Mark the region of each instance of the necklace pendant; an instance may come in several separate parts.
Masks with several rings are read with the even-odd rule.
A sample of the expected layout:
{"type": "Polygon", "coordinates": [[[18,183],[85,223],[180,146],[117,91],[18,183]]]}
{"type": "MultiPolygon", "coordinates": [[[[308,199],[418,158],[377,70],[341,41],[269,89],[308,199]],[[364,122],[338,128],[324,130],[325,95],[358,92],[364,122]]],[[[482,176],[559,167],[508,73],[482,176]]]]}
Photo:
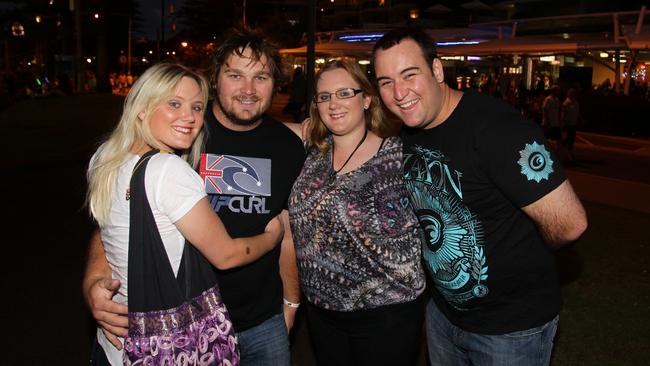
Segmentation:
{"type": "Polygon", "coordinates": [[[338,186],[340,177],[336,172],[332,171],[329,175],[329,184],[333,187],[338,186]]]}

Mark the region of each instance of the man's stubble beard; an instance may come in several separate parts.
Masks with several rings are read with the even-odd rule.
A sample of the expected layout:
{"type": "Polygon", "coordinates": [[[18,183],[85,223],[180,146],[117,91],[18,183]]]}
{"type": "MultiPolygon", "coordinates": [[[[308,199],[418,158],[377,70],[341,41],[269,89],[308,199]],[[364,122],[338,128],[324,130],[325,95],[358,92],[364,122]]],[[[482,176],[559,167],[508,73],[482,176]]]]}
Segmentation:
{"type": "Polygon", "coordinates": [[[237,116],[233,109],[227,109],[222,102],[220,97],[218,95],[215,100],[224,116],[231,122],[236,125],[247,127],[253,125],[258,122],[265,113],[270,109],[271,103],[268,103],[268,106],[263,110],[249,118],[243,119],[237,116]]]}

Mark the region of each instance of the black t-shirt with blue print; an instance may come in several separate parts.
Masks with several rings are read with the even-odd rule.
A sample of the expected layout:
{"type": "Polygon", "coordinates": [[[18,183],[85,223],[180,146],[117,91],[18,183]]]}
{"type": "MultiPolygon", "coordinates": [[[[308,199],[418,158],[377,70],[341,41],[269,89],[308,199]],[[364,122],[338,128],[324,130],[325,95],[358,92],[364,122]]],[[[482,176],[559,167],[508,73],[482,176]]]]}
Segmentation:
{"type": "Polygon", "coordinates": [[[437,305],[452,323],[468,331],[484,334],[501,334],[533,328],[549,321],[558,314],[561,303],[556,267],[553,253],[544,243],[534,223],[520,208],[538,200],[556,188],[566,179],[560,163],[549,148],[539,127],[521,117],[516,111],[505,103],[475,92],[464,93],[456,109],[445,122],[434,128],[425,130],[403,129],[405,182],[413,205],[427,238],[423,248],[423,258],[435,285],[432,295],[437,305]]]}
{"type": "MultiPolygon", "coordinates": [[[[301,170],[305,155],[301,140],[288,128],[273,118],[264,115],[262,124],[249,131],[236,131],[228,129],[216,120],[209,103],[205,123],[207,136],[199,172],[204,180],[209,202],[232,237],[245,237],[262,233],[269,221],[287,207],[287,200],[294,182],[301,170]]],[[[279,272],[279,259],[282,246],[278,245],[261,258],[247,265],[228,270],[216,270],[217,280],[236,332],[240,332],[257,325],[282,311],[282,284],[279,272]]]]}

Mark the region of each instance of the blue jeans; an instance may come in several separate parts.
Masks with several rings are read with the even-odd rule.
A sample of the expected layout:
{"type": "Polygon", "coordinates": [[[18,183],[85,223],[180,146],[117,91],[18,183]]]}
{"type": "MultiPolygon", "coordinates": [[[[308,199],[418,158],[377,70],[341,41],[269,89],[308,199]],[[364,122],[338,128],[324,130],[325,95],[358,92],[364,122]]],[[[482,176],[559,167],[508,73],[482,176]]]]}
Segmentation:
{"type": "Polygon", "coordinates": [[[275,315],[258,325],[236,334],[240,348],[241,362],[241,366],[290,366],[290,360],[289,339],[283,313],[275,315]]]}
{"type": "Polygon", "coordinates": [[[527,365],[525,366],[549,365],[553,343],[558,321],[558,316],[549,322],[541,326],[522,331],[518,331],[501,335],[484,335],[465,331],[449,322],[445,316],[438,309],[433,300],[430,300],[427,306],[426,317],[426,326],[427,342],[430,365],[459,366],[463,365],[492,366],[527,365]]]}

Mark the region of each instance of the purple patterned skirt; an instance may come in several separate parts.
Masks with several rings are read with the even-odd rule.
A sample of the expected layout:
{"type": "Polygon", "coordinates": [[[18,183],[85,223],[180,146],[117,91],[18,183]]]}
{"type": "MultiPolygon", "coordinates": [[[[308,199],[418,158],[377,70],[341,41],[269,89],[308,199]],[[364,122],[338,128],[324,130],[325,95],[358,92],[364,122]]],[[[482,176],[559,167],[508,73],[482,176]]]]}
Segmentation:
{"type": "Polygon", "coordinates": [[[239,365],[240,357],[237,341],[227,310],[222,300],[217,285],[205,291],[191,301],[174,308],[159,311],[141,312],[129,312],[129,333],[124,343],[124,365],[225,365],[239,365]]]}

